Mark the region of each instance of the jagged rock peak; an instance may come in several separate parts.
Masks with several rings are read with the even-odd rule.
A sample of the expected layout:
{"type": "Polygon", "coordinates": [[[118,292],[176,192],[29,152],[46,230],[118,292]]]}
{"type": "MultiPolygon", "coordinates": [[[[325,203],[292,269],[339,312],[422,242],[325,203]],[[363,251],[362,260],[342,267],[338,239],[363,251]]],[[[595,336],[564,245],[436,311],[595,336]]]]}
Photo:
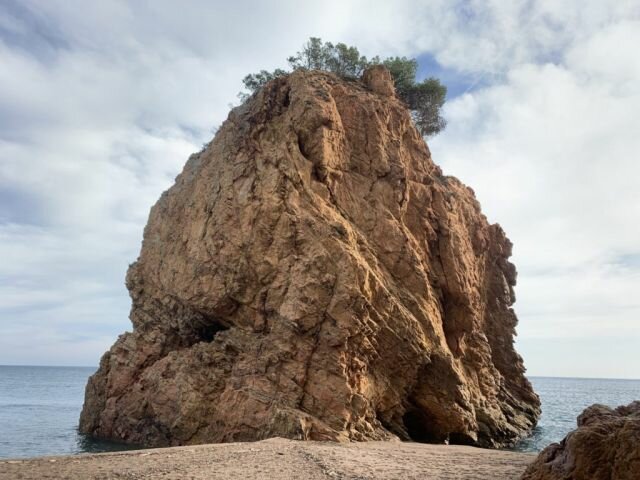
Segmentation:
{"type": "Polygon", "coordinates": [[[495,446],[509,444],[533,427],[540,412],[539,401],[524,374],[523,362],[512,346],[517,320],[512,308],[516,271],[508,260],[512,247],[500,226],[488,224],[471,189],[441,173],[403,103],[394,96],[391,75],[381,67],[366,72],[363,81],[347,81],[327,73],[301,70],[274,80],[231,113],[207,148],[189,159],[175,183],[152,208],[139,257],[127,274],[133,332],[123,334],[101,360],[100,368],[88,383],[80,430],[100,437],[147,445],[162,445],[251,440],[274,436],[327,440],[399,439],[495,446]]]}
{"type": "Polygon", "coordinates": [[[383,96],[394,96],[395,94],[394,81],[388,69],[381,65],[377,65],[366,70],[363,75],[362,81],[370,90],[383,96]]]}

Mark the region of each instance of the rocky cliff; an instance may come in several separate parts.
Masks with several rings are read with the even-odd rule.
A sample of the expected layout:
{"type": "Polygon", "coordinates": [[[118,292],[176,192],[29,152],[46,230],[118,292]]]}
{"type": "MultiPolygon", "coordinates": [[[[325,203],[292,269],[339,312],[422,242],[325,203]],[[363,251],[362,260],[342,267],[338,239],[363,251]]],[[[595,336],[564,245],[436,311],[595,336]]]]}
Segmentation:
{"type": "Polygon", "coordinates": [[[419,441],[461,443],[495,447],[512,442],[536,424],[540,404],[524,374],[523,362],[512,346],[517,319],[512,308],[516,271],[508,260],[512,247],[500,226],[487,223],[472,190],[454,178],[443,175],[395,93],[389,72],[375,67],[359,81],[345,81],[324,72],[297,72],[273,81],[231,113],[208,147],[190,158],[174,184],[151,210],[139,259],[129,269],[126,282],[131,295],[133,332],[123,334],[101,360],[99,371],[89,380],[80,423],[81,431],[101,437],[148,445],[255,440],[273,436],[326,440],[411,439],[419,441]]]}

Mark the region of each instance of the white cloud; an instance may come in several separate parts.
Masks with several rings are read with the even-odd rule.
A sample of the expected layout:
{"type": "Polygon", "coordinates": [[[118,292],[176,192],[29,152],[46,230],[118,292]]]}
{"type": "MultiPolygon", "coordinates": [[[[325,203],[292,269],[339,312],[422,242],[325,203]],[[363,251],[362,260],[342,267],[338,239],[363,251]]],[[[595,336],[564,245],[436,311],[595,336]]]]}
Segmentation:
{"type": "MultiPolygon", "coordinates": [[[[469,92],[446,105],[450,127],[430,144],[436,161],[474,188],[490,220],[500,222],[515,243],[515,260],[520,272],[517,309],[521,316],[520,345],[533,374],[550,373],[551,364],[540,359],[539,344],[554,338],[561,349],[572,335],[583,339],[576,352],[597,336],[625,335],[636,339],[639,304],[634,299],[640,264],[627,261],[640,255],[640,209],[636,185],[640,172],[634,157],[640,147],[634,113],[639,111],[640,65],[633,48],[640,43],[640,10],[637,1],[437,1],[227,2],[128,2],[116,0],[94,3],[53,0],[4,3],[0,16],[0,203],[0,238],[0,362],[94,363],[119,332],[129,328],[124,274],[127,264],[136,258],[149,207],[171,183],[189,155],[211,137],[211,129],[222,122],[246,72],[277,67],[311,35],[356,44],[368,55],[433,55],[444,67],[476,80],[469,92]]],[[[618,358],[633,361],[640,377],[640,359],[624,351],[618,358]]],[[[566,371],[596,371],[589,363],[566,371]]]]}
{"type": "MultiPolygon", "coordinates": [[[[148,210],[164,189],[168,188],[188,157],[210,139],[212,129],[222,122],[241,85],[240,78],[254,69],[275,67],[319,25],[340,25],[339,18],[332,21],[320,15],[323,6],[305,6],[299,2],[281,3],[279,12],[260,2],[251,5],[199,2],[186,9],[169,2],[150,5],[120,1],[104,2],[89,7],[84,2],[12,2],[0,7],[0,169],[0,201],[10,204],[0,207],[0,250],[3,259],[0,277],[0,362],[96,363],[103,350],[127,327],[129,302],[123,280],[127,264],[136,259],[148,210]],[[307,15],[305,23],[291,21],[298,15],[307,15]],[[22,352],[27,337],[32,348],[22,352]],[[67,355],[70,345],[77,354],[67,355]]],[[[323,33],[332,33],[332,28],[322,27],[323,33]]],[[[337,1],[334,12],[341,12],[337,1]]]]}
{"type": "MultiPolygon", "coordinates": [[[[638,193],[640,137],[638,133],[637,113],[640,109],[640,60],[634,48],[640,40],[640,23],[625,20],[598,28],[571,43],[557,63],[515,65],[506,72],[504,81],[457,98],[447,106],[449,130],[432,142],[432,151],[445,170],[473,186],[489,218],[502,224],[514,243],[514,260],[520,272],[516,309],[522,318],[519,330],[524,358],[535,357],[536,342],[548,342],[549,362],[534,360],[538,370],[532,373],[560,374],[550,361],[561,356],[553,348],[566,348],[566,342],[553,344],[552,339],[601,339],[603,353],[620,337],[640,342],[640,300],[635,293],[640,285],[640,264],[626,261],[640,254],[640,199],[638,193]]],[[[640,355],[618,352],[629,363],[624,370],[640,376],[640,355]]],[[[566,365],[559,368],[569,374],[576,374],[570,351],[565,351],[566,365]]],[[[581,366],[582,375],[590,376],[591,364],[581,366]]],[[[607,376],[616,376],[616,370],[610,370],[607,376]]]]}

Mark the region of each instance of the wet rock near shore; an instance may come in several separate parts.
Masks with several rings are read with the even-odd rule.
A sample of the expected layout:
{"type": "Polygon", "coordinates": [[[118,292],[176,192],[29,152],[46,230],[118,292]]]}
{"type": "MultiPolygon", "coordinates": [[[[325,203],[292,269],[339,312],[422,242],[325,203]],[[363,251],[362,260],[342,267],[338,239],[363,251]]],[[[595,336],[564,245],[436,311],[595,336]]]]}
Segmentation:
{"type": "Polygon", "coordinates": [[[559,443],[553,443],[542,451],[534,462],[523,475],[522,480],[638,480],[640,476],[640,400],[627,405],[612,409],[606,406],[597,404],[590,406],[579,415],[577,421],[577,429],[571,432],[559,443]]]}

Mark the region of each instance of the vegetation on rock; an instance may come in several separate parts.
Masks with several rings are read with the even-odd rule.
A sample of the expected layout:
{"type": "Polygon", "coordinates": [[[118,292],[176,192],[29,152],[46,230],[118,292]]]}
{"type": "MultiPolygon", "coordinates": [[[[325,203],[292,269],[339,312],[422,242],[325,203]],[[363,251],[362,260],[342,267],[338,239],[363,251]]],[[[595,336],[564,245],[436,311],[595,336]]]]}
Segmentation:
{"type": "MultiPolygon", "coordinates": [[[[437,78],[429,77],[420,82],[416,81],[418,65],[416,59],[401,57],[389,57],[383,60],[376,56],[370,59],[362,55],[356,47],[340,43],[323,42],[320,38],[311,37],[301,50],[287,59],[291,70],[315,70],[328,71],[346,79],[358,79],[367,67],[383,64],[393,76],[397,96],[403,100],[411,111],[416,126],[423,136],[435,135],[445,128],[446,122],[441,113],[441,109],[445,102],[447,89],[437,78]]],[[[271,80],[290,73],[282,69],[277,69],[271,72],[264,70],[244,77],[243,84],[250,93],[254,93],[271,80]]],[[[240,96],[244,101],[250,94],[242,92],[240,96]]]]}

